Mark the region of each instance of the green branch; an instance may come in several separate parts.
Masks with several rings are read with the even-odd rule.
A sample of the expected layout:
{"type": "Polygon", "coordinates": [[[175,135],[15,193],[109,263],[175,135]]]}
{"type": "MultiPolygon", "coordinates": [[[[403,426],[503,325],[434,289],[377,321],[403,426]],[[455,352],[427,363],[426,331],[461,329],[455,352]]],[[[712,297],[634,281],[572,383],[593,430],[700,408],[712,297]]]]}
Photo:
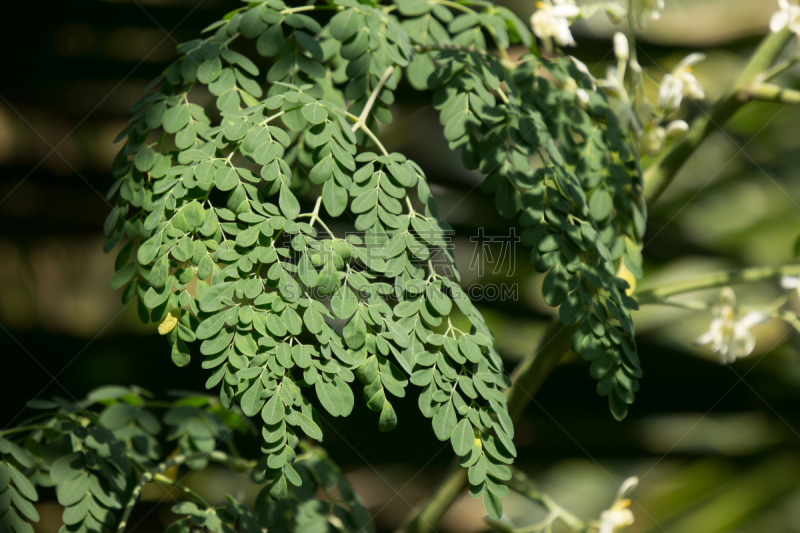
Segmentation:
{"type": "Polygon", "coordinates": [[[654,203],[671,183],[679,171],[701,143],[711,134],[728,122],[748,101],[746,91],[775,61],[793,35],[787,28],[764,38],[742,72],[725,94],[712,107],[709,111],[696,118],[683,139],[658,158],[644,173],[645,189],[645,197],[648,203],[654,203]]]}
{"type": "Polygon", "coordinates": [[[777,85],[769,83],[761,83],[747,89],[742,93],[746,97],[748,101],[756,101],[772,103],[779,103],[796,105],[800,104],[800,91],[792,89],[781,87],[777,85]]]}
{"type": "Polygon", "coordinates": [[[692,279],[665,284],[651,288],[634,295],[639,304],[663,304],[665,298],[684,293],[727,286],[737,284],[758,282],[778,279],[785,275],[792,276],[800,276],[800,264],[795,263],[775,266],[754,267],[736,271],[712,273],[692,279]]]}
{"type": "Polygon", "coordinates": [[[567,326],[557,319],[553,319],[533,354],[518,365],[511,375],[512,385],[506,392],[508,412],[513,421],[517,421],[552,370],[556,367],[560,360],[570,349],[570,340],[578,326],[567,326]]]}
{"type": "Polygon", "coordinates": [[[788,70],[800,62],[800,55],[794,55],[777,63],[763,72],[758,78],[759,81],[768,81],[774,78],[788,70]]]}

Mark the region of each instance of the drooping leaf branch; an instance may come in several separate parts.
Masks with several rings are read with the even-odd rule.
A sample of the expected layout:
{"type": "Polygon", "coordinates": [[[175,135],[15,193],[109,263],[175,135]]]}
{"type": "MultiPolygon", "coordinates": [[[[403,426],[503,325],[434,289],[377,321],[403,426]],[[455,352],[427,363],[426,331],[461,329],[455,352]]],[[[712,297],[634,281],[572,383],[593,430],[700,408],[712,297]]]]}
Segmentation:
{"type": "Polygon", "coordinates": [[[492,514],[499,516],[510,462],[514,458],[513,430],[500,389],[508,384],[488,328],[460,287],[446,235],[450,228],[441,220],[421,168],[401,155],[388,153],[377,136],[377,122],[390,123],[394,88],[413,55],[408,35],[388,8],[343,1],[325,28],[302,12],[271,1],[251,4],[208,28],[213,36],[181,45],[182,57],[167,70],[156,91],[135,104],[132,125],[121,137],[127,140],[115,167],[118,206],[107,221],[108,249],[127,236],[111,286],[125,287],[125,300],[138,299],[142,319],[155,321],[173,346],[173,358],[178,365],[189,364],[189,343],[199,341],[204,367],[212,371],[206,387],[219,387],[222,406],[238,405],[247,416],[261,415],[265,473],[272,497],[282,500],[300,481],[293,467],[300,432],[321,441],[320,416],[307,398],[311,388],[320,404],[332,416],[349,416],[355,402],[350,383],[362,381],[368,407],[380,413],[379,429],[390,430],[398,423],[389,395],[404,396],[409,381],[422,388],[419,404],[440,440],[449,440],[465,466],[481,472],[473,495],[482,496],[492,514]],[[240,36],[252,40],[268,67],[266,90],[256,81],[260,66],[230,47],[240,36]],[[331,218],[350,216],[358,233],[339,238],[322,218],[322,206],[331,218]],[[217,97],[215,105],[204,109],[193,103],[192,93],[206,90],[217,97]],[[308,188],[318,195],[313,211],[305,213],[297,197],[308,188]],[[411,202],[412,190],[422,207],[411,202]],[[365,150],[375,145],[381,155],[365,150]],[[326,232],[319,238],[315,224],[326,232]]]}
{"type": "MultiPolygon", "coordinates": [[[[576,326],[566,326],[556,318],[552,320],[533,353],[517,366],[511,377],[512,386],[506,391],[508,410],[514,423],[519,419],[530,402],[550,373],[569,350],[572,337],[576,329],[576,326]]],[[[427,533],[435,530],[435,526],[446,512],[469,485],[469,480],[466,472],[454,463],[448,470],[441,482],[426,500],[421,510],[414,513],[409,517],[408,522],[398,529],[398,533],[427,533]]]]}
{"type": "Polygon", "coordinates": [[[64,533],[81,531],[103,533],[115,530],[120,533],[131,529],[129,522],[145,486],[150,483],[163,483],[175,488],[189,498],[172,507],[174,514],[187,515],[166,529],[171,532],[188,532],[199,526],[216,533],[259,533],[265,529],[302,530],[310,525],[324,523],[352,533],[373,531],[369,514],[342,474],[321,449],[301,442],[302,451],[295,464],[300,483],[289,499],[276,503],[268,496],[269,486],[264,486],[252,509],[229,497],[225,506],[213,507],[184,483],[191,470],[203,469],[210,461],[226,465],[237,472],[249,475],[253,482],[264,485],[263,471],[259,460],[239,457],[234,450],[227,454],[216,447],[231,443],[231,437],[242,425],[242,414],[222,408],[215,399],[204,396],[183,396],[172,402],[153,402],[146,391],[133,387],[108,386],[91,392],[85,400],[73,403],[58,399],[51,402],[36,402],[32,407],[43,410],[36,424],[11,428],[0,433],[0,497],[5,504],[0,519],[2,531],[30,533],[39,516],[32,504],[38,500],[37,487],[54,487],[58,501],[64,508],[62,515],[64,533]],[[158,442],[163,439],[176,447],[169,455],[162,452],[158,442]]]}

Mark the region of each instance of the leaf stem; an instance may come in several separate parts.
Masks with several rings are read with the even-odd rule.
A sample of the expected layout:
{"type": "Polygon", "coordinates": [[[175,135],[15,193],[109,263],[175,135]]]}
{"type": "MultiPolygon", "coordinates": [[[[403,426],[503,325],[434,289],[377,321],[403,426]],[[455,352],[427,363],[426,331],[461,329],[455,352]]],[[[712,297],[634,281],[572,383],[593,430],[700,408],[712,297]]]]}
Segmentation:
{"type": "Polygon", "coordinates": [[[318,10],[341,10],[345,9],[344,6],[335,6],[315,5],[311,4],[313,5],[299,6],[300,7],[286,8],[279,13],[284,14],[289,14],[307,11],[318,10]]]}
{"type": "Polygon", "coordinates": [[[405,199],[406,204],[409,210],[409,215],[413,215],[412,216],[416,214],[416,212],[410,199],[407,195],[405,199]]]}
{"type": "MultiPolygon", "coordinates": [[[[323,229],[327,232],[332,239],[336,240],[337,238],[330,228],[323,222],[319,216],[320,207],[322,202],[322,196],[319,196],[315,205],[314,211],[310,213],[299,214],[296,218],[312,217],[308,225],[313,226],[317,221],[323,229]]],[[[274,240],[273,242],[273,249],[274,247],[274,240]]]]}
{"type": "MultiPolygon", "coordinates": [[[[362,123],[359,127],[361,130],[365,132],[381,151],[383,155],[388,155],[388,152],[378,138],[371,129],[362,123]]],[[[347,111],[346,116],[357,121],[360,118],[348,112],[347,111]]],[[[352,130],[356,132],[356,129],[352,130]]],[[[356,123],[352,124],[355,125],[356,123]]]]}
{"type": "MultiPolygon", "coordinates": [[[[278,118],[287,112],[286,110],[284,110],[272,115],[267,117],[267,118],[259,124],[262,126],[264,126],[273,120],[278,118]]],[[[298,106],[288,110],[289,111],[293,111],[294,110],[299,109],[303,106],[298,106]]]]}
{"type": "Polygon", "coordinates": [[[354,124],[351,125],[351,130],[354,132],[366,123],[367,118],[379,94],[386,82],[394,71],[394,66],[391,66],[386,69],[375,88],[370,95],[368,100],[364,108],[354,124]]]}
{"type": "Polygon", "coordinates": [[[311,215],[311,218],[309,224],[311,226],[313,226],[315,222],[318,218],[318,216],[322,201],[322,196],[319,196],[316,201],[314,209],[311,215]]]}

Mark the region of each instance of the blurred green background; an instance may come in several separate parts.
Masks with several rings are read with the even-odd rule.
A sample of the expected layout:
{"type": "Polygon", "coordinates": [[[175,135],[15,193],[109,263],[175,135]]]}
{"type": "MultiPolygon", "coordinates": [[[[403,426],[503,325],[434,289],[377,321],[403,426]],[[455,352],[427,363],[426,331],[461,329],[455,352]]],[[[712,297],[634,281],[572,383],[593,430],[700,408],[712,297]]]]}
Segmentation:
{"type": "MultiPolygon", "coordinates": [[[[206,378],[197,363],[179,370],[170,361],[169,346],[107,287],[114,259],[102,253],[102,224],[110,208],[104,198],[115,148],[111,142],[127,121],[127,109],[174,56],[176,45],[239,4],[236,0],[68,0],[19,4],[26,17],[6,20],[0,37],[4,66],[0,86],[0,348],[5,364],[0,420],[3,428],[25,419],[27,400],[55,396],[79,398],[102,383],[137,384],[161,396],[174,389],[201,389],[206,378]]],[[[776,320],[756,328],[758,342],[755,353],[729,367],[720,365],[710,351],[691,342],[709,326],[710,314],[650,306],[635,316],[645,377],[627,421],[616,423],[596,393],[585,363],[572,359],[557,368],[530,406],[516,433],[520,466],[562,505],[587,520],[609,506],[619,483],[632,474],[643,479],[631,505],[637,521],[629,532],[800,532],[800,349],[798,333],[776,320]]],[[[647,275],[639,288],[709,272],[791,261],[800,223],[800,134],[800,111],[792,107],[756,103],[743,110],[726,129],[708,140],[651,213],[644,250],[647,275]]],[[[414,158],[426,171],[448,221],[456,228],[455,248],[465,284],[516,283],[517,299],[480,302],[509,369],[533,350],[551,312],[541,299],[540,282],[522,248],[509,255],[498,246],[482,275],[470,264],[480,226],[486,235],[507,236],[510,228],[475,186],[481,177],[462,169],[458,156],[449,153],[428,94],[415,93],[406,84],[398,91],[394,125],[385,130],[386,146],[414,158]]],[[[411,395],[396,404],[400,426],[388,435],[377,432],[377,417],[359,401],[352,416],[325,427],[325,447],[346,472],[373,512],[379,530],[391,530],[427,495],[452,457],[450,446],[437,441],[411,395]]],[[[689,52],[703,50],[709,57],[694,70],[713,102],[759,42],[776,7],[774,0],[668,0],[662,19],[645,24],[639,59],[653,76],[647,88],[655,95],[660,77],[689,52]]],[[[573,27],[579,46],[571,51],[601,77],[611,56],[611,25],[601,14],[573,27]]],[[[195,476],[191,485],[211,500],[255,490],[247,482],[220,469],[195,476]]],[[[463,497],[443,520],[442,531],[472,531],[481,527],[482,503],[463,497]]],[[[155,509],[136,530],[161,531],[171,500],[154,486],[143,509],[155,509]]],[[[766,304],[781,293],[776,283],[736,288],[740,301],[753,305],[766,304]]],[[[545,517],[531,504],[513,495],[506,503],[506,514],[522,525],[545,517]]],[[[60,511],[55,504],[42,503],[39,531],[57,531],[60,511]]],[[[503,2],[527,20],[534,6],[529,1],[503,2]]],[[[685,103],[683,119],[703,113],[708,103],[685,103]]],[[[800,68],[780,80],[790,86],[800,86],[800,68]]],[[[699,296],[713,302],[716,291],[699,296]]]]}

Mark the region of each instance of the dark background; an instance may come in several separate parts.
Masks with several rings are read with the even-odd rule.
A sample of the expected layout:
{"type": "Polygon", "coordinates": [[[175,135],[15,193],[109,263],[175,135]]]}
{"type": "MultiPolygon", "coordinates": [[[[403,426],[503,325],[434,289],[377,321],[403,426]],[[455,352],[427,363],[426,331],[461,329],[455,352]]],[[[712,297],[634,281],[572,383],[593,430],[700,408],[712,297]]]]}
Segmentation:
{"type": "MultiPolygon", "coordinates": [[[[180,370],[170,362],[169,346],[107,287],[114,259],[102,253],[102,224],[110,208],[104,197],[111,180],[108,169],[117,149],[112,143],[145,85],[175,57],[174,46],[240,4],[233,0],[70,1],[17,4],[21,17],[6,16],[0,36],[2,75],[0,79],[0,349],[4,364],[0,424],[5,428],[26,418],[25,403],[34,398],[79,398],[103,383],[136,384],[162,396],[175,389],[201,389],[207,376],[197,363],[180,370]]],[[[567,508],[586,519],[600,515],[624,476],[637,474],[643,479],[632,508],[637,517],[636,532],[800,531],[800,357],[797,333],[776,320],[759,327],[756,353],[730,367],[721,366],[707,349],[692,347],[692,341],[708,327],[709,314],[655,307],[638,313],[639,351],[645,371],[642,388],[626,422],[616,423],[595,391],[586,364],[571,360],[555,369],[517,428],[518,463],[567,508]]],[[[652,208],[645,248],[647,275],[640,287],[711,271],[790,261],[800,227],[797,110],[776,105],[755,105],[742,112],[724,132],[709,139],[661,202],[652,208]]],[[[385,131],[386,146],[418,161],[426,171],[446,217],[457,230],[456,248],[465,283],[515,283],[517,299],[479,302],[510,368],[533,350],[551,312],[541,299],[540,282],[522,248],[505,258],[497,274],[489,264],[483,277],[468,269],[475,244],[468,240],[483,226],[486,235],[508,235],[509,227],[475,185],[480,178],[461,169],[458,157],[449,153],[427,95],[404,86],[398,91],[394,125],[385,131]]],[[[324,427],[326,448],[351,478],[375,514],[379,528],[390,529],[424,498],[452,457],[450,446],[439,442],[417,408],[412,386],[408,397],[395,403],[400,425],[388,435],[377,431],[377,416],[366,409],[358,394],[353,416],[324,427]]],[[[710,58],[695,69],[712,102],[756,46],[775,7],[772,1],[668,1],[664,17],[645,26],[640,59],[658,81],[684,54],[703,48],[710,58]]],[[[574,28],[579,47],[571,51],[601,77],[610,51],[610,25],[600,14],[574,28]]],[[[195,478],[196,489],[215,497],[253,488],[219,470],[195,478]]],[[[448,531],[468,531],[480,526],[481,504],[465,498],[443,522],[448,531]]],[[[736,290],[741,299],[752,305],[766,304],[781,293],[776,283],[736,290]]],[[[532,505],[513,497],[506,502],[507,513],[524,525],[544,516],[532,505]]],[[[54,504],[43,504],[40,531],[56,531],[59,513],[54,504]]],[[[136,529],[160,531],[165,503],[136,529]]],[[[684,105],[686,120],[705,111],[707,103],[684,105]]],[[[521,2],[511,5],[526,21],[533,7],[521,2]]],[[[712,302],[716,291],[699,296],[712,302]]],[[[783,82],[797,84],[790,73],[783,82]]]]}

